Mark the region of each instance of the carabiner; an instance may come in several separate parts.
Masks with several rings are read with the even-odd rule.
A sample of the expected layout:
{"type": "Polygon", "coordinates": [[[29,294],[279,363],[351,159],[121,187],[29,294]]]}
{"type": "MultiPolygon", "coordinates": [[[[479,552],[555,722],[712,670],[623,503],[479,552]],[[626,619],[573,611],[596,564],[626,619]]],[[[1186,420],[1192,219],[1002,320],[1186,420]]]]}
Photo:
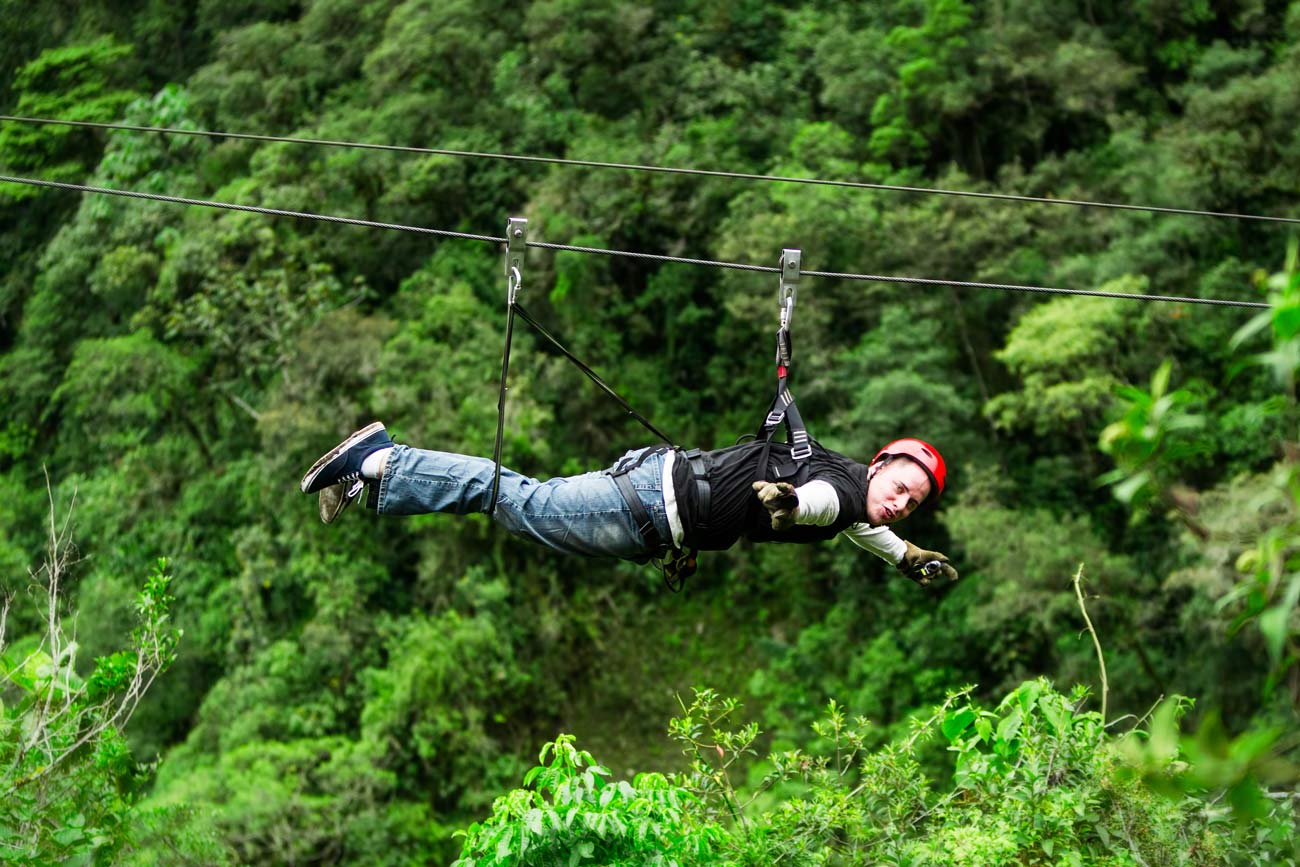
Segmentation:
{"type": "Polygon", "coordinates": [[[785,248],[782,253],[780,261],[780,282],[778,296],[778,300],[780,307],[780,327],[784,330],[789,330],[796,298],[801,266],[801,250],[793,248],[785,248]]]}
{"type": "Polygon", "coordinates": [[[511,266],[508,278],[507,296],[508,306],[512,306],[516,303],[517,296],[522,284],[522,278],[519,269],[511,266]]]}
{"type": "Polygon", "coordinates": [[[527,218],[508,218],[506,239],[507,245],[504,270],[508,278],[508,289],[507,298],[508,306],[514,305],[522,280],[521,273],[523,268],[527,244],[527,218]]]}

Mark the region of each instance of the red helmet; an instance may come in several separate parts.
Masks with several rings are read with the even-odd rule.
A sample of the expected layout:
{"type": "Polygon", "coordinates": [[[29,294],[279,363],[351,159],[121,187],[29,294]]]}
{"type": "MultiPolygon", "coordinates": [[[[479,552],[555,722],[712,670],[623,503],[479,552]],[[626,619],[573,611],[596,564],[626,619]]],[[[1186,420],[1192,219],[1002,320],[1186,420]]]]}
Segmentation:
{"type": "Polygon", "coordinates": [[[909,458],[921,466],[931,481],[931,491],[928,499],[937,498],[943,491],[946,478],[946,467],[943,457],[934,446],[917,439],[906,438],[893,441],[882,448],[870,462],[874,464],[884,458],[901,456],[909,458]]]}

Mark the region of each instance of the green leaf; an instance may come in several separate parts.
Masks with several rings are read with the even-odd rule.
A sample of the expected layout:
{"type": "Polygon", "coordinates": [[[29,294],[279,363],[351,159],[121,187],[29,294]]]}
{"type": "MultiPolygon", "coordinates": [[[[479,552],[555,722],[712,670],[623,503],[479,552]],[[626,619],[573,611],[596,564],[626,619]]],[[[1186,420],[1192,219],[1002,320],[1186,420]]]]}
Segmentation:
{"type": "Polygon", "coordinates": [[[1274,331],[1278,338],[1285,340],[1291,339],[1300,334],[1300,307],[1284,307],[1276,309],[1273,321],[1274,331]]]}
{"type": "Polygon", "coordinates": [[[1023,714],[1029,714],[1034,704],[1038,699],[1042,692],[1042,686],[1039,681],[1035,680],[1024,683],[1016,692],[1020,707],[1023,714]]]}
{"type": "Polygon", "coordinates": [[[513,841],[514,829],[512,826],[507,826],[503,831],[498,839],[496,847],[496,857],[500,860],[505,860],[511,853],[510,843],[513,841]]]}
{"type": "Polygon", "coordinates": [[[960,734],[965,731],[975,719],[975,713],[969,706],[945,717],[941,725],[941,729],[944,735],[950,743],[955,741],[960,734]]]}
{"type": "Polygon", "coordinates": [[[1228,800],[1236,816],[1242,819],[1261,819],[1270,812],[1270,802],[1261,791],[1260,787],[1253,779],[1247,778],[1232,786],[1228,791],[1228,800]]]}
{"type": "Polygon", "coordinates": [[[1066,732],[1068,725],[1067,719],[1069,715],[1068,711],[1049,699],[1044,699],[1039,702],[1039,707],[1051,725],[1058,736],[1063,736],[1066,732]]]}
{"type": "Polygon", "coordinates": [[[1288,625],[1290,610],[1280,605],[1274,605],[1258,616],[1258,628],[1265,638],[1270,657],[1275,665],[1280,662],[1288,631],[1288,625]]]}
{"type": "Polygon", "coordinates": [[[1142,489],[1146,487],[1150,480],[1150,473],[1144,470],[1130,476],[1115,486],[1114,491],[1115,496],[1120,502],[1127,503],[1131,502],[1142,489]]]}
{"type": "Polygon", "coordinates": [[[1011,742],[1017,735],[1022,723],[1022,716],[1021,712],[1018,708],[1014,710],[999,723],[997,731],[998,740],[1007,743],[1011,742]]]}
{"type": "Polygon", "coordinates": [[[1269,326],[1273,320],[1273,311],[1266,311],[1259,313],[1235,332],[1229,342],[1229,347],[1234,350],[1269,326]]]}

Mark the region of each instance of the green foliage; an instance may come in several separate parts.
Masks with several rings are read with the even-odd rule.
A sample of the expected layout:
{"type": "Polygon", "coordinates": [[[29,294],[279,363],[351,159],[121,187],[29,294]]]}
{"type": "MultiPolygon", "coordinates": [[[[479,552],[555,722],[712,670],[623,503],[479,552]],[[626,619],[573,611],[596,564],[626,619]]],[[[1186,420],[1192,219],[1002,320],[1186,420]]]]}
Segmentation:
{"type": "MultiPolygon", "coordinates": [[[[1263,637],[1272,666],[1270,685],[1275,685],[1282,675],[1300,660],[1300,628],[1296,624],[1296,612],[1300,607],[1300,469],[1293,455],[1280,463],[1267,478],[1261,480],[1256,502],[1270,506],[1270,522],[1237,557],[1235,566],[1240,576],[1236,586],[1219,601],[1221,607],[1235,614],[1233,623],[1234,629],[1252,621],[1263,637]]],[[[1289,691],[1296,696],[1295,686],[1289,691]]]]}
{"type": "Polygon", "coordinates": [[[251,374],[254,380],[268,379],[282,370],[291,358],[293,342],[299,332],[326,312],[364,294],[363,284],[345,287],[328,264],[306,261],[291,248],[285,249],[273,228],[242,213],[222,219],[219,247],[185,245],[169,250],[155,299],[155,310],[165,335],[170,339],[189,338],[207,350],[219,386],[251,374]]]}
{"type": "Polygon", "coordinates": [[[1252,356],[1249,362],[1267,368],[1293,405],[1296,397],[1295,386],[1297,373],[1300,369],[1300,243],[1293,238],[1289,246],[1285,270],[1271,276],[1267,281],[1269,308],[1252,319],[1233,336],[1231,345],[1236,348],[1266,329],[1270,332],[1272,347],[1269,351],[1252,356]]]}
{"type": "MultiPolygon", "coordinates": [[[[987,742],[911,741],[910,723],[956,683],[981,683],[939,715],[951,727],[1042,674],[1062,683],[1091,682],[1095,661],[1067,584],[1087,560],[1098,630],[1106,637],[1112,715],[1139,714],[1173,692],[1199,696],[1189,731],[1218,709],[1225,736],[1185,760],[1219,756],[1246,731],[1294,729],[1294,283],[1233,343],[1238,310],[805,278],[796,311],[793,383],[814,435],[859,459],[900,434],[936,441],[950,459],[950,494],[902,535],[947,552],[966,577],[943,592],[922,592],[851,545],[742,547],[705,560],[683,597],[662,593],[652,574],[624,564],[562,560],[503,535],[479,517],[373,520],[361,507],[326,529],[294,485],[325,444],[380,417],[399,441],[483,454],[491,447],[504,313],[498,252],[489,245],[13,186],[0,202],[0,575],[21,576],[44,542],[44,467],[60,497],[76,492],[83,558],[72,601],[85,695],[108,699],[128,675],[122,650],[140,565],[168,551],[175,597],[170,616],[187,638],[162,688],[137,706],[125,745],[157,765],[113,857],[134,864],[449,862],[452,830],[486,814],[538,744],[565,730],[632,778],[678,764],[652,722],[671,712],[671,696],[697,681],[748,697],[769,736],[727,718],[701,729],[680,779],[644,777],[650,794],[694,788],[678,823],[661,811],[635,815],[705,843],[714,862],[1158,863],[1151,846],[1190,862],[1194,828],[1100,765],[1056,785],[1030,784],[987,742]],[[1126,806],[1133,849],[1106,818],[1064,825],[1104,782],[1126,806]],[[828,721],[806,744],[817,709],[829,694],[874,722],[828,721]],[[948,794],[955,755],[965,755],[980,796],[948,794]],[[1095,484],[1112,467],[1135,495],[1126,504],[1095,484]],[[750,760],[800,747],[810,764],[750,760]],[[856,761],[836,762],[824,750],[838,737],[856,761]],[[1099,821],[1120,855],[1087,836],[1099,821]]],[[[538,0],[507,12],[477,0],[0,3],[0,99],[7,113],[1295,216],[1300,15],[1293,3],[971,3],[954,0],[849,5],[538,0]]],[[[535,240],[743,262],[774,264],[780,248],[797,245],[808,268],[1254,300],[1282,253],[1278,225],[473,158],[0,124],[0,163],[10,172],[479,233],[498,233],[507,216],[525,214],[535,240]]],[[[639,408],[686,446],[719,447],[750,430],[770,394],[770,277],[627,258],[529,251],[525,304],[639,408]]],[[[623,414],[531,335],[517,334],[507,425],[507,466],[541,476],[588,471],[641,441],[623,414]]],[[[1056,697],[1019,709],[1034,743],[1072,750],[1045,715],[1056,697]]],[[[580,815],[633,809],[615,782],[573,801],[580,815]]],[[[43,615],[16,603],[8,621],[29,653],[43,615]]],[[[582,826],[594,857],[602,845],[642,844],[582,826]]],[[[535,844],[568,863],[551,826],[535,844]]],[[[526,812],[492,826],[530,835],[526,812]]]]}
{"type": "MultiPolygon", "coordinates": [[[[1300,466],[1293,441],[1283,445],[1284,454],[1267,479],[1256,484],[1254,507],[1270,512],[1267,526],[1258,528],[1239,551],[1234,567],[1241,574],[1234,587],[1217,598],[1217,607],[1234,612],[1233,630],[1253,621],[1263,635],[1271,664],[1269,688],[1300,659],[1299,633],[1293,625],[1300,601],[1300,466]]],[[[1188,440],[1184,432],[1204,428],[1208,420],[1194,409],[1195,398],[1185,390],[1169,391],[1170,365],[1168,361],[1154,374],[1149,392],[1134,388],[1122,389],[1120,395],[1130,406],[1123,416],[1103,431],[1100,446],[1115,459],[1118,467],[1100,480],[1114,484],[1117,498],[1140,509],[1153,496],[1180,512],[1194,533],[1213,544],[1216,534],[1189,514],[1195,504],[1173,489],[1182,457],[1203,444],[1188,440]]],[[[1265,367],[1283,391],[1282,401],[1270,401],[1260,409],[1281,416],[1292,439],[1295,431],[1295,377],[1300,365],[1300,268],[1296,242],[1291,242],[1286,270],[1269,278],[1270,306],[1234,334],[1233,346],[1239,346],[1266,329],[1270,332],[1272,349],[1249,357],[1248,364],[1265,367]]]]}
{"type": "Polygon", "coordinates": [[[148,332],[139,331],[129,336],[80,341],[61,384],[52,397],[60,404],[67,423],[76,427],[79,438],[88,445],[119,453],[157,435],[163,423],[182,413],[193,386],[193,364],[171,348],[155,340],[148,332]]]}
{"type": "Polygon", "coordinates": [[[582,864],[625,865],[681,865],[689,863],[708,863],[716,831],[695,830],[686,816],[692,796],[659,773],[640,774],[632,781],[608,782],[609,770],[596,764],[589,753],[576,749],[572,735],[562,735],[541,749],[538,765],[524,776],[524,786],[496,800],[491,818],[470,826],[464,833],[464,847],[455,867],[493,867],[497,865],[527,865],[531,867],[575,867],[582,864]]]}
{"type": "MultiPolygon", "coordinates": [[[[12,113],[23,116],[97,122],[118,121],[123,109],[139,95],[133,88],[132,48],[105,37],[95,41],[49,49],[17,71],[12,86],[19,95],[12,113]]],[[[38,172],[47,180],[83,182],[101,153],[96,136],[81,129],[66,126],[6,124],[0,130],[0,162],[16,173],[38,172]]],[[[5,198],[20,200],[41,195],[45,191],[36,187],[8,187],[4,192],[5,198]]]]}
{"type": "Polygon", "coordinates": [[[1208,748],[1204,738],[1179,740],[1168,701],[1147,728],[1109,736],[1098,713],[1083,710],[1089,695],[1081,688],[1066,696],[1041,679],[1024,682],[990,710],[969,702],[969,688],[951,695],[928,714],[914,719],[911,732],[876,750],[866,747],[866,719],[852,718],[831,700],[806,747],[774,752],[753,769],[764,771],[752,788],[734,780],[755,753],[756,724],[733,727],[737,701],[700,688],[668,729],[690,760],[689,771],[666,778],[652,773],[617,782],[566,734],[542,748],[540,762],[525,778],[525,787],[497,799],[492,817],[468,828],[459,866],[500,864],[827,864],[999,865],[1009,863],[1088,865],[1175,863],[1191,865],[1294,863],[1296,818],[1289,805],[1267,799],[1258,783],[1295,777],[1292,770],[1266,772],[1271,742],[1256,735],[1208,748]],[[937,737],[945,743],[953,765],[950,784],[940,785],[922,773],[917,757],[926,742],[937,737]],[[1210,807],[1227,790],[1238,821],[1210,807]],[[1238,794],[1250,785],[1253,801],[1238,794]],[[766,792],[781,792],[776,805],[766,792]]]}
{"type": "MultiPolygon", "coordinates": [[[[1087,562],[1094,581],[1103,589],[1104,599],[1097,605],[1104,633],[1117,635],[1139,655],[1145,638],[1137,627],[1149,613],[1141,602],[1149,592],[1132,558],[1113,553],[1087,519],[1054,515],[1049,509],[1030,512],[1000,503],[993,490],[976,488],[948,509],[944,521],[953,537],[977,566],[965,575],[953,601],[962,609],[962,628],[980,644],[983,676],[999,689],[1008,689],[1032,674],[1050,658],[1052,669],[1067,671],[1077,681],[1091,680],[1095,663],[1085,642],[1062,639],[1079,627],[1074,599],[1068,588],[1080,561],[1087,562]]],[[[1140,686],[1137,682],[1126,682],[1128,689],[1140,686]]]]}
{"type": "Polygon", "coordinates": [[[133,809],[147,773],[133,758],[122,731],[145,692],[175,660],[180,633],[171,623],[170,577],[165,560],[160,560],[135,598],[137,625],[131,633],[129,648],[98,659],[87,678],[76,674],[77,643],[65,632],[61,614],[69,565],[66,534],[54,531],[46,564],[37,574],[47,618],[41,632],[7,644],[4,630],[13,593],[7,585],[0,625],[0,790],[0,855],[4,860],[32,864],[68,863],[89,864],[95,859],[110,859],[132,836],[133,809]]]}
{"type": "Polygon", "coordinates": [[[977,402],[947,375],[954,365],[954,352],[944,333],[944,324],[938,316],[920,316],[899,306],[884,310],[878,327],[864,334],[860,342],[841,358],[839,368],[845,383],[857,384],[827,419],[845,432],[846,443],[835,443],[847,453],[863,453],[887,441],[899,431],[899,416],[926,420],[926,435],[953,451],[968,434],[967,424],[978,412],[977,402]]]}
{"type": "Polygon", "coordinates": [[[1205,418],[1191,409],[1198,401],[1191,392],[1183,389],[1169,391],[1172,363],[1166,362],[1153,374],[1149,391],[1126,386],[1116,389],[1117,396],[1127,405],[1121,418],[1103,429],[1098,446],[1115,460],[1118,468],[1100,477],[1101,484],[1115,484],[1114,493],[1119,500],[1134,507],[1136,515],[1156,492],[1166,490],[1170,482],[1169,477],[1159,478],[1157,474],[1171,472],[1180,460],[1200,446],[1195,440],[1189,441],[1187,431],[1200,431],[1205,425],[1205,418]]]}
{"type": "MultiPolygon", "coordinates": [[[[1053,300],[1029,310],[1010,333],[1005,347],[994,355],[1023,380],[1023,390],[996,395],[984,408],[1000,429],[1030,428],[1039,436],[1087,431],[1099,420],[1110,404],[1111,396],[1126,371],[1123,347],[1133,339],[1130,329],[1139,310],[1131,303],[1074,297],[1053,300]]],[[[1101,292],[1141,292],[1146,286],[1137,278],[1125,278],[1102,285],[1101,292]]]]}
{"type": "Polygon", "coordinates": [[[902,59],[893,90],[878,97],[871,111],[872,132],[869,145],[874,157],[901,162],[921,162],[930,155],[930,142],[939,136],[946,116],[965,108],[973,96],[968,91],[971,80],[963,68],[971,61],[969,40],[966,34],[972,23],[972,7],[963,0],[937,0],[924,4],[924,20],[917,26],[894,26],[885,37],[885,45],[902,59]]]}
{"type": "Polygon", "coordinates": [[[528,683],[527,665],[514,657],[510,642],[487,612],[468,619],[451,610],[434,620],[419,616],[393,626],[386,667],[363,672],[367,700],[361,716],[362,734],[367,740],[388,745],[389,760],[407,767],[404,777],[444,804],[473,799],[471,792],[484,777],[499,779],[513,771],[518,763],[500,753],[497,735],[501,711],[512,705],[511,696],[520,694],[528,683]],[[477,704],[459,707],[454,699],[478,694],[483,701],[489,683],[497,714],[488,718],[477,704]]]}

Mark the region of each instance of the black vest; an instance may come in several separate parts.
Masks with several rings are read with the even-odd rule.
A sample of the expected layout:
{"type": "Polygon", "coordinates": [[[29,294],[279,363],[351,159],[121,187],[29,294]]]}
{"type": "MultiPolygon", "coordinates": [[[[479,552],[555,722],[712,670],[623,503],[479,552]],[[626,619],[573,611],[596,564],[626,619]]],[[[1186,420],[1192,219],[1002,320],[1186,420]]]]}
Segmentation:
{"type": "Polygon", "coordinates": [[[730,547],[741,537],[761,542],[811,543],[830,539],[851,525],[866,521],[867,467],[812,441],[812,454],[791,477],[779,477],[778,472],[791,466],[789,443],[775,442],[770,444],[767,469],[759,472],[765,444],[759,440],[706,453],[711,497],[707,516],[699,514],[695,486],[685,459],[674,463],[674,487],[685,536],[685,545],[703,550],[722,550],[730,547]],[[825,481],[833,487],[839,499],[839,514],[832,524],[824,526],[797,525],[781,532],[771,530],[769,514],[759,501],[751,486],[756,479],[786,481],[798,486],[814,480],[825,481]]]}

